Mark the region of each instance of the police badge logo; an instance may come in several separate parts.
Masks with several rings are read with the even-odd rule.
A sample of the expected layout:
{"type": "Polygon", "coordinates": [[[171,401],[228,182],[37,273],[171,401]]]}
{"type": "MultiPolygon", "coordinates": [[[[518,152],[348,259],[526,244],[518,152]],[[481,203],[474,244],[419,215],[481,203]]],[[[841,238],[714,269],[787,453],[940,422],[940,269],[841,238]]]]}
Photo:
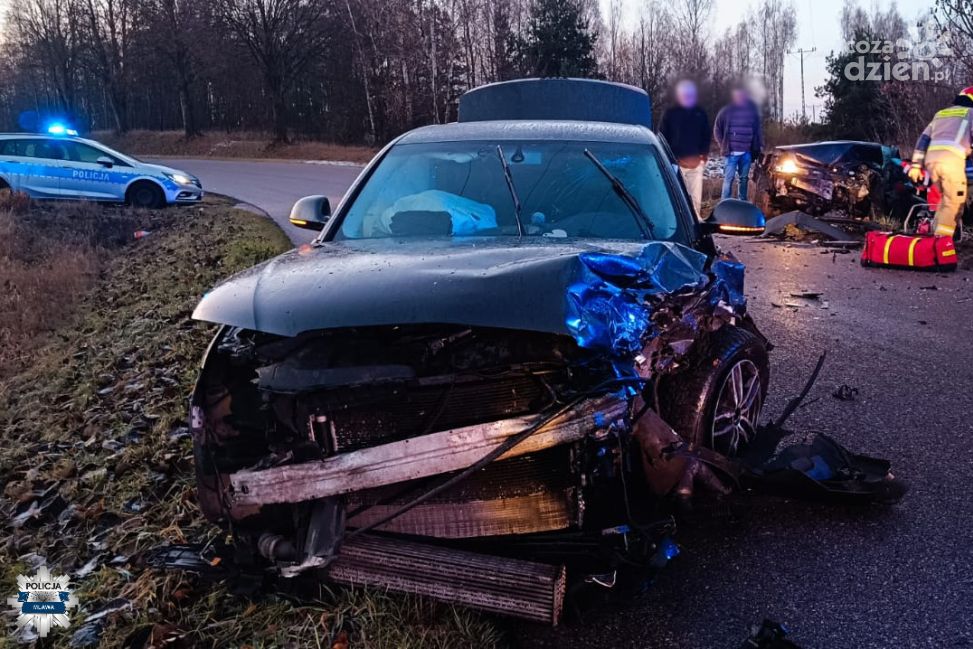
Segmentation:
{"type": "Polygon", "coordinates": [[[40,638],[46,638],[51,628],[56,626],[66,628],[70,626],[68,609],[78,606],[78,599],[70,592],[68,575],[51,575],[46,566],[41,566],[35,575],[29,576],[19,575],[17,579],[18,583],[18,595],[7,599],[7,603],[18,613],[17,620],[18,631],[22,631],[31,626],[40,638]]]}

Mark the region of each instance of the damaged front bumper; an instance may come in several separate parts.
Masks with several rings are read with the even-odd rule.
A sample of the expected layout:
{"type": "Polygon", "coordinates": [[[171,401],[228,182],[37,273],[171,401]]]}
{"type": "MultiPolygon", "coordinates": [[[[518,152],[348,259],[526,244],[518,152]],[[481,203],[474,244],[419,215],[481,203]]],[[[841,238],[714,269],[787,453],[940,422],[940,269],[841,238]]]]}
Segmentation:
{"type": "Polygon", "coordinates": [[[677,378],[725,327],[744,328],[760,336],[744,311],[741,264],[727,257],[711,263],[667,244],[649,244],[635,257],[597,253],[581,254],[565,291],[564,330],[549,332],[451,324],[344,327],[284,336],[224,325],[210,348],[190,405],[200,508],[209,519],[233,532],[235,564],[292,578],[300,575],[423,595],[536,621],[556,624],[572,584],[606,587],[628,578],[641,583],[674,557],[672,503],[691,498],[695,487],[721,492],[762,479],[761,469],[698,446],[672,429],[659,414],[658,384],[677,378]]]}

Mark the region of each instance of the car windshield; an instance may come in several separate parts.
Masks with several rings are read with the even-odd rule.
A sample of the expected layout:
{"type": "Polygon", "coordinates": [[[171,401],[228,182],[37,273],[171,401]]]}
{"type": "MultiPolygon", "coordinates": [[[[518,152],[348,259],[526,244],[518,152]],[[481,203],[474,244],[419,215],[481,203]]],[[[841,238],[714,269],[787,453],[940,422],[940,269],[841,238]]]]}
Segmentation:
{"type": "Polygon", "coordinates": [[[672,240],[680,234],[679,221],[654,150],[647,145],[555,140],[465,141],[397,145],[392,148],[374,171],[346,213],[335,239],[448,236],[519,236],[514,194],[518,197],[524,236],[618,239],[642,239],[648,231],[655,239],[672,240]],[[627,187],[636,204],[628,205],[595,160],[627,187]],[[509,167],[513,192],[508,185],[500,155],[501,151],[509,167]]]}

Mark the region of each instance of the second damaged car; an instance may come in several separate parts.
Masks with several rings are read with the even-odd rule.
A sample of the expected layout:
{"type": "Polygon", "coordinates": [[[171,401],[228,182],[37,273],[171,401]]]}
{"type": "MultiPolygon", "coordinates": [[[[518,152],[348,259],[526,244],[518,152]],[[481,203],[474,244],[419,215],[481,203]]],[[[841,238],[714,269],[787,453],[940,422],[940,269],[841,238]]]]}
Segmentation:
{"type": "Polygon", "coordinates": [[[471,91],[461,100],[459,122],[417,129],[395,140],[368,166],[333,213],[325,197],[309,197],[296,204],[291,221],[322,232],[317,240],[230,279],[205,295],[194,316],[222,325],[208,352],[191,403],[199,504],[207,517],[232,532],[236,564],[288,577],[297,575],[413,593],[537,621],[557,623],[569,585],[611,587],[624,577],[649,575],[673,556],[671,504],[690,497],[695,485],[724,488],[713,471],[760,444],[757,424],[768,386],[768,345],[747,314],[741,263],[717,252],[711,233],[759,233],[764,218],[751,204],[724,200],[705,223],[697,221],[667,150],[650,130],[646,94],[617,84],[558,79],[509,82],[471,91]]]}
{"type": "Polygon", "coordinates": [[[754,167],[755,201],[768,215],[797,208],[816,216],[837,210],[851,217],[879,217],[910,206],[912,193],[906,187],[908,181],[901,167],[898,148],[865,141],[828,141],[780,146],[763,155],[754,167]]]}

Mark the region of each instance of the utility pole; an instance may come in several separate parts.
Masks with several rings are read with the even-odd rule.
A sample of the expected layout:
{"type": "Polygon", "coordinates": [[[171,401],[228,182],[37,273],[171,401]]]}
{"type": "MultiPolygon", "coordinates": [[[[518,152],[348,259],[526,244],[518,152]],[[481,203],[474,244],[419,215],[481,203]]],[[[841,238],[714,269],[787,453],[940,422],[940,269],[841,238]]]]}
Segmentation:
{"type": "Polygon", "coordinates": [[[802,101],[802,119],[806,122],[805,84],[804,79],[804,55],[812,53],[816,51],[816,46],[809,49],[802,48],[794,50],[788,50],[787,54],[795,53],[799,54],[800,58],[801,89],[802,101]]]}

